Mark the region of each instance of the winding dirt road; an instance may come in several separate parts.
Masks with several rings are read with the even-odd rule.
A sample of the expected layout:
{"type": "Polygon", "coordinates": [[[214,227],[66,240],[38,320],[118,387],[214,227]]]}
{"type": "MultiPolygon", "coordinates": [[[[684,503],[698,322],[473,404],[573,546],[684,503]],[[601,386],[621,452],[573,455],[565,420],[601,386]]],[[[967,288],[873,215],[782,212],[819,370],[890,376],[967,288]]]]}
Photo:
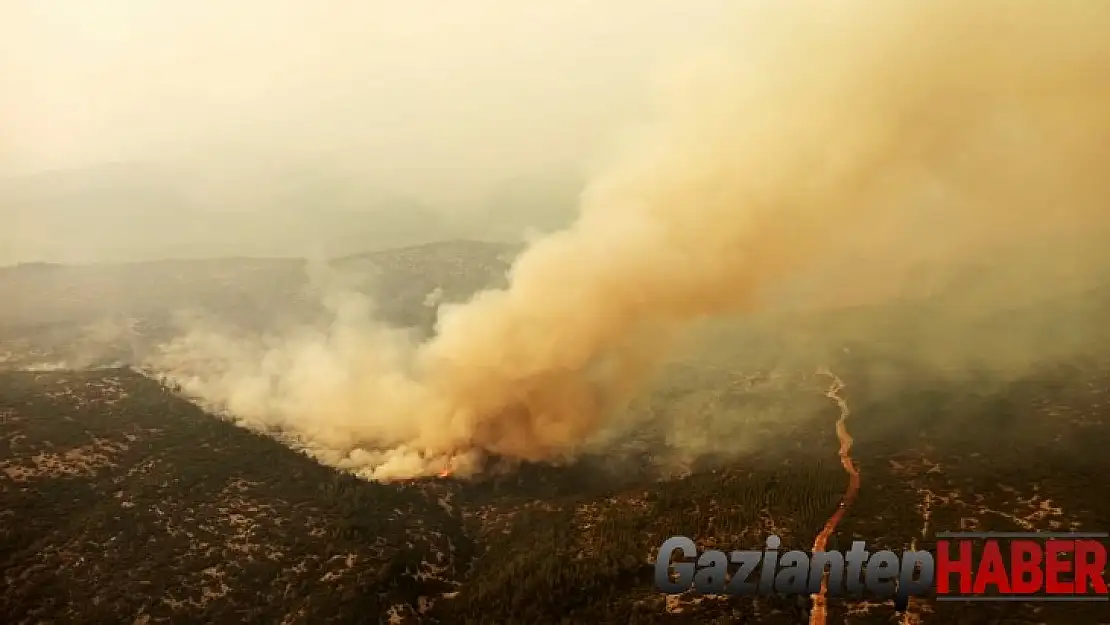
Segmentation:
{"type": "MultiPolygon", "coordinates": [[[[832,383],[824,394],[836,403],[840,413],[836,425],[836,432],[840,444],[839,455],[842,466],[849,477],[849,484],[840,504],[825,524],[822,530],[816,537],[812,549],[813,553],[825,551],[828,539],[836,529],[839,523],[857,497],[860,484],[860,473],[850,455],[853,439],[847,430],[847,419],[850,414],[849,406],[840,393],[846,386],[838,376],[827,368],[821,368],[817,373],[831,378],[832,383]]],[[[827,596],[828,572],[823,577],[820,593],[812,595],[813,605],[810,616],[810,625],[825,625],[827,617],[827,596]]]]}

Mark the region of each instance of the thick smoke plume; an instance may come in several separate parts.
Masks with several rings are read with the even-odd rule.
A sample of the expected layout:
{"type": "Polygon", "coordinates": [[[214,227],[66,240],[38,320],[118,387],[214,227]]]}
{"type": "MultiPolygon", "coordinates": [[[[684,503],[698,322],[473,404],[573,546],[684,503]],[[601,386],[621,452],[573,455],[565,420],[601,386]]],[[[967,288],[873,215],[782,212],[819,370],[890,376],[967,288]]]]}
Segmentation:
{"type": "MultiPolygon", "coordinates": [[[[247,421],[292,433],[335,463],[381,478],[429,475],[450,466],[463,473],[485,454],[542,460],[570,453],[642,390],[682,330],[702,318],[758,310],[776,286],[820,270],[828,259],[858,257],[845,267],[898,267],[911,255],[959,255],[962,250],[1019,249],[1023,242],[1102,232],[1110,219],[1110,37],[1110,4],[1097,0],[1052,2],[750,2],[738,21],[734,46],[705,51],[670,69],[658,86],[657,116],[638,131],[582,195],[580,217],[573,227],[535,242],[514,262],[508,288],[483,292],[464,305],[442,306],[435,337],[420,344],[404,333],[369,323],[369,302],[353,297],[330,302],[337,317],[330,327],[247,346],[216,332],[193,332],[170,346],[158,366],[194,395],[247,421]]],[[[860,279],[876,284],[903,278],[897,272],[878,271],[860,279]]]]}

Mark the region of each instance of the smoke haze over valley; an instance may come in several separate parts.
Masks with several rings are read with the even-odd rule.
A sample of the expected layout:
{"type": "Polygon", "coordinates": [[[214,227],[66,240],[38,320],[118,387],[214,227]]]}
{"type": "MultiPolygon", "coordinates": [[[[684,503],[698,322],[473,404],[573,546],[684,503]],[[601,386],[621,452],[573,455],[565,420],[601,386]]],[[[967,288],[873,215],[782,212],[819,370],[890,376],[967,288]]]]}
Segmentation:
{"type": "MultiPolygon", "coordinates": [[[[831,7],[804,3],[737,12],[732,41],[683,55],[663,68],[650,120],[626,135],[622,148],[603,160],[581,199],[579,217],[571,227],[537,239],[515,259],[506,288],[481,292],[464,304],[439,306],[434,336],[425,341],[373,321],[373,301],[347,291],[324,292],[332,322],[325,328],[243,340],[209,328],[195,329],[172,342],[153,366],[214,409],[302,438],[331,462],[383,478],[429,475],[444,470],[474,471],[486,454],[526,460],[555,459],[574,452],[614,421],[647,386],[688,329],[706,317],[752,312],[791,298],[811,307],[893,301],[962,280],[973,317],[1066,287],[1083,290],[1100,284],[1109,189],[1102,173],[1110,137],[1110,92],[1100,73],[1110,56],[1099,29],[1110,13],[1080,2],[1047,9],[1022,4],[989,32],[978,30],[1002,5],[899,4],[881,9],[848,3],[831,7]]],[[[994,368],[1014,366],[1041,338],[1017,336],[1013,348],[974,356],[994,368]]],[[[959,340],[934,347],[929,359],[962,361],[944,348],[967,346],[959,340]]],[[[1047,344],[1065,352],[1077,342],[1053,339],[1047,344]]]]}
{"type": "MultiPolygon", "coordinates": [[[[172,155],[173,167],[117,165],[10,177],[3,188],[15,258],[89,261],[164,256],[306,256],[307,264],[286,264],[281,282],[296,298],[255,304],[272,318],[225,328],[204,319],[205,302],[185,298],[169,311],[181,333],[144,363],[211,409],[297,437],[331,463],[378,477],[408,477],[479,465],[486,454],[529,460],[558,459],[635,416],[631,406],[706,317],[896,303],[943,297],[948,311],[914,333],[941,337],[917,356],[934,365],[1018,368],[1049,350],[1062,359],[1083,345],[1072,336],[1028,334],[985,348],[953,331],[997,312],[1104,285],[1109,188],[1102,172],[1110,136],[1110,92],[1101,74],[1110,56],[1100,31],[1110,14],[1095,4],[1015,5],[988,33],[980,25],[1002,13],[998,4],[898,3],[881,9],[861,3],[799,3],[740,6],[714,28],[710,3],[694,4],[678,28],[660,3],[635,9],[652,18],[637,26],[637,60],[612,61],[624,71],[655,66],[617,96],[564,90],[564,122],[537,125],[488,107],[503,91],[447,73],[422,74],[420,58],[440,50],[443,72],[468,48],[450,46],[448,21],[428,20],[423,42],[400,57],[352,53],[357,27],[338,17],[301,15],[282,3],[256,14],[272,29],[181,55],[160,56],[169,74],[108,81],[93,95],[103,122],[139,104],[135,89],[190,85],[229,97],[217,117],[199,101],[145,102],[149,126],[83,126],[91,141],[62,150],[60,131],[41,124],[22,128],[24,158],[80,159],[90,149],[130,158],[172,155]],[[351,285],[382,278],[324,258],[464,236],[519,241],[529,228],[537,231],[527,249],[500,252],[495,267],[515,258],[505,284],[494,270],[445,299],[450,284],[423,279],[416,334],[373,293],[351,285]],[[337,38],[281,51],[306,55],[289,76],[260,72],[281,62],[254,49],[295,19],[307,19],[337,38]],[[402,89],[401,76],[426,89],[450,86],[484,114],[447,118],[435,92],[402,89]],[[410,61],[362,87],[354,75],[401,59],[410,61]],[[382,126],[381,106],[411,113],[403,128],[382,126]],[[595,133],[555,148],[548,141],[570,127],[595,133]],[[226,63],[201,71],[202,54],[224,54],[226,63]],[[229,73],[239,63],[252,63],[251,82],[229,73]],[[578,126],[569,115],[588,108],[594,125],[578,126]],[[497,151],[511,144],[531,158],[497,151]],[[275,87],[308,89],[297,98],[275,87]]],[[[591,80],[600,69],[582,60],[569,75],[532,58],[539,41],[519,39],[532,22],[503,22],[467,23],[521,42],[519,71],[549,88],[591,80]]],[[[847,340],[870,340],[867,323],[814,343],[746,350],[750,359],[816,355],[847,340]]],[[[624,26],[574,5],[555,14],[522,12],[529,19],[566,19],[583,29],[624,26]]],[[[140,35],[114,32],[96,48],[102,63],[118,62],[140,35]]],[[[24,6],[24,19],[53,36],[77,25],[24,6]]],[[[15,292],[9,300],[33,318],[36,300],[15,292]]],[[[23,54],[64,54],[29,39],[23,54]]],[[[513,57],[481,57],[506,71],[513,57]]],[[[47,92],[30,90],[23,111],[47,92]]],[[[92,71],[88,58],[64,71],[92,71]]]]}
{"type": "Polygon", "coordinates": [[[0,622],[571,623],[1088,623],[1105,617],[1105,604],[951,603],[916,596],[898,616],[887,603],[821,593],[796,597],[663,596],[652,583],[657,546],[678,533],[706,546],[747,549],[775,534],[788,549],[834,550],[862,536],[877,549],[933,549],[941,531],[1104,532],[1110,513],[1110,325],[1110,3],[1100,0],[857,0],[369,1],[0,0],[0,501],[0,622]]]}

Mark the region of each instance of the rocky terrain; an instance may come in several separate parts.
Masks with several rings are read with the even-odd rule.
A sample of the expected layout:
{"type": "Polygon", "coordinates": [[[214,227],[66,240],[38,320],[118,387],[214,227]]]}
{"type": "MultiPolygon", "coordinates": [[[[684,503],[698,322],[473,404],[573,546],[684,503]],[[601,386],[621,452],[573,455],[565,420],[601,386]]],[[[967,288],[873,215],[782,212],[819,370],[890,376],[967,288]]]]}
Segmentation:
{"type": "MultiPolygon", "coordinates": [[[[1105,531],[1110,517],[1110,454],[1110,350],[1096,323],[1110,308],[1104,289],[1036,305],[983,318],[963,328],[984,345],[1007,347],[1007,338],[1063,326],[1092,329],[1073,357],[1024,362],[1020,370],[967,369],[955,374],[903,356],[941,338],[912,331],[929,312],[855,310],[753,326],[725,341],[713,334],[714,353],[675,362],[637,409],[646,415],[634,438],[568,465],[525,465],[470,481],[448,478],[378,485],[339,473],[268,438],[208,415],[126,364],[170,331],[178,309],[210,304],[247,325],[277,306],[311,314],[303,265],[288,260],[94,267],[27,266],[0,270],[0,301],[8,302],[0,317],[0,494],[0,621],[7,623],[653,623],[808,623],[809,600],[663,596],[652,587],[653,552],[670,535],[683,534],[722,548],[751,548],[773,531],[789,546],[808,549],[846,490],[835,425],[845,406],[862,488],[828,544],[832,549],[863,538],[870,548],[932,548],[937,530],[1105,531]],[[129,332],[89,332],[107,320],[124,319],[129,332]],[[780,342],[803,350],[756,346],[767,335],[780,342]],[[777,352],[808,356],[760,360],[777,352]],[[835,343],[817,340],[837,326],[835,343]],[[834,394],[831,373],[845,384],[834,394]],[[890,321],[876,330],[875,314],[890,321]]],[[[375,279],[358,287],[379,294],[383,313],[398,322],[429,330],[435,316],[427,298],[457,299],[503,277],[512,248],[457,241],[337,261],[375,279]]],[[[1110,623],[1106,604],[943,604],[924,597],[896,616],[890,603],[830,599],[828,623],[1110,623]]]]}

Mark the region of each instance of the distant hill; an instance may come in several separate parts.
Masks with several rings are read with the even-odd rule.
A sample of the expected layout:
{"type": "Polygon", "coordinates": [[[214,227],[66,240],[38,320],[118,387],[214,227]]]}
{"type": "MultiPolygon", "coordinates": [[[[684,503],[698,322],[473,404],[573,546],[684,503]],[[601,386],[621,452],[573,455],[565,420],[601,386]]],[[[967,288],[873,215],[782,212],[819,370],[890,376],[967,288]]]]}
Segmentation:
{"type": "Polygon", "coordinates": [[[113,262],[172,257],[200,258],[231,255],[262,256],[301,255],[319,250],[334,255],[427,242],[449,236],[441,212],[410,199],[380,193],[357,181],[324,178],[306,173],[241,182],[242,190],[225,181],[214,192],[204,188],[204,181],[174,169],[143,164],[115,164],[78,170],[52,171],[0,180],[0,223],[5,223],[4,239],[0,239],[0,264],[29,260],[60,262],[113,262]]]}
{"type": "Polygon", "coordinates": [[[304,319],[321,311],[321,289],[351,289],[369,295],[377,306],[378,317],[388,322],[429,332],[435,319],[435,301],[461,301],[480,289],[505,284],[507,269],[521,246],[460,240],[344,256],[317,267],[300,258],[232,258],[79,265],[30,263],[0,268],[0,354],[5,340],[18,335],[48,353],[81,351],[88,341],[111,338],[119,344],[128,335],[139,345],[166,338],[173,332],[174,316],[184,313],[204,313],[254,332],[269,328],[274,322],[304,319]],[[338,285],[317,285],[313,294],[311,276],[322,271],[332,274],[338,285]]]}

